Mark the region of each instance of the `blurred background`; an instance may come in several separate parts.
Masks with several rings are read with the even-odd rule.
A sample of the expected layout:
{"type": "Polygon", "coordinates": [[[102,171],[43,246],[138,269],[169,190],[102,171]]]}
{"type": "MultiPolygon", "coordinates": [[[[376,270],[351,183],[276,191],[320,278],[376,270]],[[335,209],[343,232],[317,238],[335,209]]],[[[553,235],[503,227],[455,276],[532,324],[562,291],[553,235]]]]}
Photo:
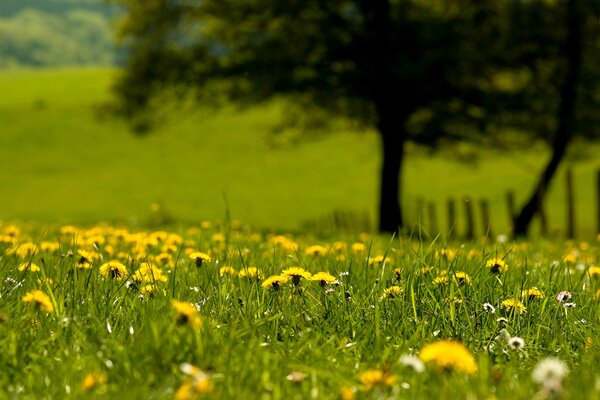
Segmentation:
{"type": "Polygon", "coordinates": [[[598,1],[308,1],[285,4],[273,0],[204,1],[1,0],[0,9],[0,219],[93,225],[100,221],[156,226],[233,218],[257,227],[279,230],[309,230],[324,234],[337,230],[359,232],[390,231],[399,225],[409,232],[475,237],[487,234],[542,233],[558,237],[594,238],[600,228],[598,207],[600,188],[599,105],[600,18],[598,1]]]}

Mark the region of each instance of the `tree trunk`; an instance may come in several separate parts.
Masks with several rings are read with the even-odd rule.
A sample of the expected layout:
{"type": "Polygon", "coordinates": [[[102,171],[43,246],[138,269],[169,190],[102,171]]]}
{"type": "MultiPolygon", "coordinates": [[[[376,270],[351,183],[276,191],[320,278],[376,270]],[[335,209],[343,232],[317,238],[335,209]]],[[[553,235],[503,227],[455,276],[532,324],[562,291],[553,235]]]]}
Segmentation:
{"type": "Polygon", "coordinates": [[[560,104],[557,117],[558,123],[552,149],[552,155],[541,176],[531,196],[514,220],[513,227],[513,233],[515,237],[526,236],[533,218],[540,210],[547,189],[556,171],[566,152],[569,143],[573,135],[574,127],[574,118],[576,98],[576,90],[579,78],[582,54],[581,31],[582,18],[578,6],[578,0],[569,0],[567,4],[567,37],[564,44],[564,52],[567,63],[567,69],[563,83],[560,89],[560,104]]]}
{"type": "Polygon", "coordinates": [[[401,208],[401,171],[404,152],[403,148],[405,139],[403,125],[395,124],[389,126],[380,123],[379,130],[381,138],[382,152],[382,160],[380,172],[379,225],[379,232],[398,232],[403,226],[403,220],[401,208]],[[392,128],[393,125],[397,125],[397,129],[392,128]]]}

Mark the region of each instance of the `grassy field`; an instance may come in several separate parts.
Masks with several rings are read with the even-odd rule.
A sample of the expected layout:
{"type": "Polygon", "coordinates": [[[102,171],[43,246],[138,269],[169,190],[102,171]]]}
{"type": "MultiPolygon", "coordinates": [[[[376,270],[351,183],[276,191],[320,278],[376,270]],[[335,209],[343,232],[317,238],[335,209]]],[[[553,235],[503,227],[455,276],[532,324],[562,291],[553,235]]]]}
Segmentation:
{"type": "Polygon", "coordinates": [[[53,225],[0,226],[0,398],[41,399],[117,398],[122,399],[429,399],[597,399],[600,395],[597,361],[599,356],[600,276],[598,243],[496,243],[460,245],[366,236],[338,236],[327,242],[304,236],[265,235],[246,226],[223,229],[207,223],[180,231],[145,231],[104,225],[86,229],[53,225]]]}
{"type": "MultiPolygon", "coordinates": [[[[194,113],[174,112],[170,121],[146,138],[134,137],[122,122],[98,118],[97,107],[108,99],[113,70],[91,69],[17,70],[0,72],[0,154],[4,167],[0,171],[0,219],[92,224],[100,220],[143,223],[157,217],[150,207],[157,202],[161,208],[160,214],[184,223],[224,217],[227,207],[233,217],[258,227],[297,229],[304,221],[318,218],[335,210],[366,211],[374,222],[377,195],[378,143],[375,133],[356,134],[339,132],[295,145],[270,148],[266,136],[283,111],[280,103],[243,111],[228,108],[221,111],[201,110],[194,113]]],[[[410,222],[418,222],[417,207],[419,201],[436,201],[440,228],[446,231],[444,209],[448,195],[460,200],[464,196],[490,199],[495,233],[506,231],[508,224],[505,197],[506,190],[514,190],[519,203],[525,200],[546,156],[542,150],[514,153],[482,152],[477,167],[413,151],[408,156],[404,175],[406,212],[410,222]]],[[[573,165],[576,179],[578,229],[582,238],[591,238],[595,232],[595,170],[600,166],[596,160],[589,159],[573,165]]],[[[563,229],[565,219],[562,169],[551,190],[548,206],[550,228],[563,229]]],[[[458,231],[465,229],[459,221],[458,231]]]]}

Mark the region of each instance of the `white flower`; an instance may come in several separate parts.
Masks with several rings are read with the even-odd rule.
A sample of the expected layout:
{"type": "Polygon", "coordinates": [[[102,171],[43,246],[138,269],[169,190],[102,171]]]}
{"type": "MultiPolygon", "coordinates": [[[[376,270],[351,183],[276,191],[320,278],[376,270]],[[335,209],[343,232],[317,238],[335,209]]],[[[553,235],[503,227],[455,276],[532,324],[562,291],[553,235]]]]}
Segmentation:
{"type": "Polygon", "coordinates": [[[494,306],[492,304],[488,303],[484,303],[483,306],[483,310],[488,313],[490,314],[494,314],[496,310],[494,306]]]}
{"type": "Polygon", "coordinates": [[[416,372],[418,373],[422,373],[425,369],[425,367],[423,363],[417,356],[411,355],[402,355],[400,358],[400,363],[403,365],[412,369],[416,372]]]}
{"type": "Polygon", "coordinates": [[[574,308],[576,307],[576,303],[572,302],[568,302],[570,303],[563,303],[563,306],[566,308],[574,308]]]}
{"type": "Polygon", "coordinates": [[[516,350],[520,350],[524,348],[525,346],[525,340],[519,337],[512,337],[508,340],[508,344],[511,349],[516,350]]]}
{"type": "Polygon", "coordinates": [[[569,371],[567,365],[561,360],[553,357],[549,357],[542,360],[537,364],[532,373],[532,380],[537,383],[544,384],[548,382],[560,382],[567,375],[569,371]]]}

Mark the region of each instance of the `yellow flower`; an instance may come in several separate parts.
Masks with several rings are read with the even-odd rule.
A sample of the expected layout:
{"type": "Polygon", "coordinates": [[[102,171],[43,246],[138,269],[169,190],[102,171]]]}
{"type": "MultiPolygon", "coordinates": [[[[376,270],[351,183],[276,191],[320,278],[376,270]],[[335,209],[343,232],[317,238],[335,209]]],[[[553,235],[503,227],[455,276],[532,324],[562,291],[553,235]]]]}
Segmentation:
{"type": "Polygon", "coordinates": [[[486,266],[492,274],[493,273],[500,273],[505,272],[508,268],[508,266],[502,259],[498,258],[492,258],[486,262],[486,266]]]}
{"type": "Polygon", "coordinates": [[[399,286],[395,286],[395,285],[385,289],[381,297],[381,299],[392,299],[401,298],[403,294],[403,289],[399,286]]]}
{"type": "Polygon", "coordinates": [[[262,279],[263,275],[262,271],[255,267],[248,267],[244,268],[238,272],[238,276],[241,278],[252,279],[262,279]]]}
{"type": "Polygon", "coordinates": [[[198,312],[198,311],[194,305],[188,302],[175,300],[172,300],[172,306],[176,313],[176,323],[179,325],[188,325],[195,329],[199,329],[202,325],[202,321],[198,312]]]}
{"type": "Polygon", "coordinates": [[[22,297],[21,301],[28,303],[33,303],[37,307],[50,313],[54,312],[54,307],[48,295],[46,295],[43,291],[39,290],[34,290],[27,293],[22,297]]]}
{"type": "Polygon", "coordinates": [[[336,278],[332,275],[327,272],[319,272],[308,278],[312,281],[318,281],[320,282],[320,286],[323,287],[328,283],[336,282],[336,278]]]}
{"type": "Polygon", "coordinates": [[[224,266],[220,268],[219,271],[220,276],[228,275],[233,276],[234,276],[238,273],[237,272],[233,267],[229,266],[224,266]]]}
{"type": "Polygon", "coordinates": [[[399,282],[400,281],[402,280],[402,272],[403,272],[402,268],[396,268],[392,271],[394,274],[395,280],[399,282]]]}
{"type": "Polygon", "coordinates": [[[457,283],[460,284],[469,284],[471,283],[471,279],[469,275],[467,273],[463,272],[455,272],[454,274],[454,278],[457,283]]]}
{"type": "Polygon", "coordinates": [[[303,268],[298,266],[293,266],[295,267],[291,267],[284,270],[281,275],[289,277],[292,279],[292,285],[293,283],[295,287],[299,285],[302,278],[306,279],[310,279],[312,275],[303,268]]]}
{"type": "Polygon", "coordinates": [[[27,262],[19,265],[18,270],[21,271],[29,270],[31,272],[35,272],[40,271],[40,267],[35,264],[31,262],[27,262]]]}
{"type": "Polygon", "coordinates": [[[600,267],[590,267],[587,272],[590,277],[593,278],[600,278],[600,267]]]}
{"type": "Polygon", "coordinates": [[[81,384],[81,392],[87,392],[99,386],[104,385],[107,381],[107,377],[105,373],[96,371],[94,371],[87,374],[84,378],[81,384]]]}
{"type": "Polygon", "coordinates": [[[122,280],[127,276],[128,272],[125,266],[118,261],[112,260],[100,266],[100,270],[99,271],[102,276],[112,278],[110,279],[122,280]]]}
{"type": "Polygon", "coordinates": [[[543,292],[538,289],[534,287],[529,289],[523,290],[521,296],[524,298],[528,298],[529,300],[540,299],[544,298],[545,296],[543,292]]]}
{"type": "Polygon", "coordinates": [[[365,246],[363,243],[357,242],[352,244],[352,251],[356,253],[360,253],[364,251],[365,250],[365,246]]]}
{"type": "Polygon", "coordinates": [[[40,247],[42,251],[50,252],[51,253],[57,251],[60,247],[59,243],[58,242],[54,242],[44,241],[42,243],[41,241],[40,247]]]}
{"type": "Polygon", "coordinates": [[[77,250],[79,257],[79,258],[77,262],[78,264],[91,263],[101,258],[100,254],[97,253],[92,251],[88,251],[80,249],[77,250]]]}
{"type": "Polygon", "coordinates": [[[467,348],[462,343],[452,340],[443,340],[425,345],[421,350],[418,357],[424,362],[429,362],[435,365],[442,370],[456,370],[471,375],[475,374],[478,370],[476,362],[473,356],[467,348]]]}
{"type": "Polygon", "coordinates": [[[189,256],[195,263],[197,267],[201,267],[204,261],[205,262],[209,262],[211,261],[211,257],[207,254],[202,252],[199,252],[195,251],[197,252],[192,252],[189,256]]]}
{"type": "Polygon", "coordinates": [[[153,284],[149,284],[144,286],[140,289],[140,294],[145,297],[154,297],[154,295],[159,289],[157,285],[153,284]]]}
{"type": "Polygon", "coordinates": [[[27,257],[31,257],[38,249],[37,245],[33,243],[29,242],[27,242],[12,248],[7,251],[7,254],[16,254],[20,257],[24,258],[27,257]]]}
{"type": "Polygon", "coordinates": [[[287,276],[277,275],[273,275],[266,279],[261,285],[264,288],[271,288],[275,290],[279,290],[281,286],[282,285],[288,282],[290,278],[287,276]]]}
{"type": "Polygon", "coordinates": [[[196,399],[198,394],[202,394],[212,392],[214,385],[208,374],[207,374],[198,368],[188,363],[184,363],[179,366],[182,372],[191,378],[187,380],[180,386],[175,395],[175,400],[181,400],[196,399]]]}
{"type": "Polygon", "coordinates": [[[433,283],[437,285],[444,285],[448,283],[448,277],[444,275],[443,276],[439,276],[435,278],[434,277],[433,283]]]}
{"type": "Polygon", "coordinates": [[[361,372],[358,376],[358,378],[367,390],[371,390],[377,386],[390,386],[394,384],[396,380],[395,376],[388,371],[381,370],[377,369],[371,369],[361,372]]]}
{"type": "Polygon", "coordinates": [[[518,300],[513,298],[509,298],[509,299],[502,301],[501,304],[507,311],[511,313],[517,311],[521,314],[522,314],[527,311],[526,307],[525,306],[522,302],[518,300]]]}
{"type": "Polygon", "coordinates": [[[132,276],[132,279],[137,282],[165,282],[169,279],[164,275],[160,269],[153,265],[149,263],[145,262],[139,268],[132,276]]]}
{"type": "Polygon", "coordinates": [[[383,255],[379,255],[372,258],[369,258],[368,263],[368,265],[376,265],[380,266],[383,265],[384,262],[389,264],[390,263],[392,262],[392,259],[383,255]]]}
{"type": "Polygon", "coordinates": [[[325,247],[318,245],[315,245],[308,247],[305,251],[306,254],[314,256],[326,254],[327,253],[327,249],[325,247]]]}

